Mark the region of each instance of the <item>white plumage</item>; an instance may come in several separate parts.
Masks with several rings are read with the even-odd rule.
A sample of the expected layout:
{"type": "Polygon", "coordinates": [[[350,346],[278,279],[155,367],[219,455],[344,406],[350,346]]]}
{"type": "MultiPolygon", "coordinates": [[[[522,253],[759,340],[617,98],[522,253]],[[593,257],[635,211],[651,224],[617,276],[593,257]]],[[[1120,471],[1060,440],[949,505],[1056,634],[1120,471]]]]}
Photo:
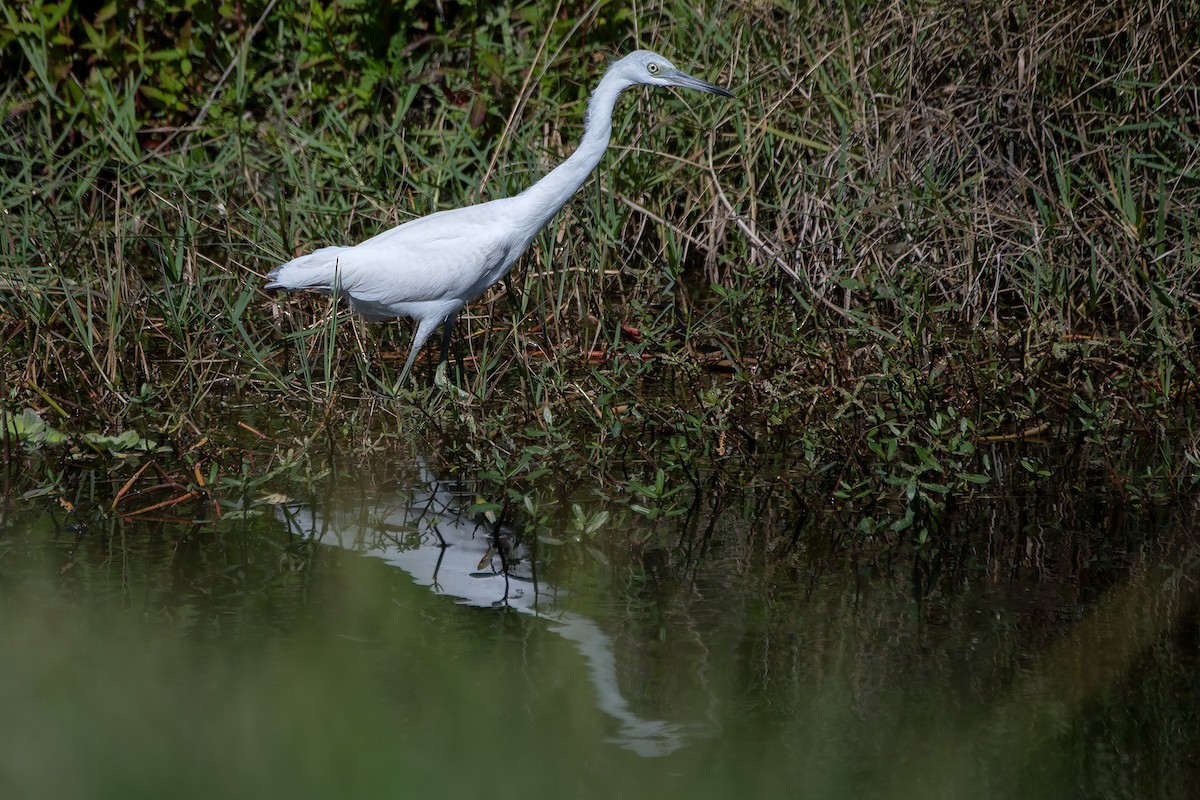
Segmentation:
{"type": "Polygon", "coordinates": [[[727,90],[679,71],[668,60],[648,50],[638,50],[611,65],[590,98],[583,139],[573,155],[529,189],[516,196],[434,213],[399,225],[354,246],[325,247],[281,265],[268,273],[266,290],[308,290],[329,293],[335,289],[349,300],[353,309],[370,319],[413,317],[418,324],[401,378],[407,374],[422,346],[440,323],[444,326],[441,359],[446,360],[453,326],[461,307],[482,295],[486,289],[506,275],[534,238],[585,181],[609,145],[613,109],[619,93],[636,84],[678,86],[733,97],[727,90]]]}

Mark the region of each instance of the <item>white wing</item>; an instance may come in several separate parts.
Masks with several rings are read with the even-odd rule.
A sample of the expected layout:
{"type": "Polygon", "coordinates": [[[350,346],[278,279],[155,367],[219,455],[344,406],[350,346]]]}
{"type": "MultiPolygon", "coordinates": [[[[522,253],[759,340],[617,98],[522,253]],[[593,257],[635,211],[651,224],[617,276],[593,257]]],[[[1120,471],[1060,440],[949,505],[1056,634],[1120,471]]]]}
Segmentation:
{"type": "Polygon", "coordinates": [[[410,314],[396,307],[455,299],[465,303],[477,298],[511,266],[530,239],[528,225],[516,218],[513,199],[509,198],[440,212],[402,224],[352,247],[326,247],[286,263],[270,273],[267,288],[306,289],[329,292],[335,284],[355,300],[380,312],[410,314]]]}

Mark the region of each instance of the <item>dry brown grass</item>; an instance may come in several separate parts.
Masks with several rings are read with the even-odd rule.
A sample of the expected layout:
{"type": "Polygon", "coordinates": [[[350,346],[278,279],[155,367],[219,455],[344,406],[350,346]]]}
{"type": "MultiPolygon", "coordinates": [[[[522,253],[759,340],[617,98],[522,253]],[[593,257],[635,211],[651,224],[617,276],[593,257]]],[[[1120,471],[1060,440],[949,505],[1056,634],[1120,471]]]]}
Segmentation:
{"type": "Polygon", "coordinates": [[[746,85],[746,130],[742,157],[732,157],[721,182],[731,190],[730,211],[761,245],[751,249],[755,258],[803,281],[808,290],[844,309],[867,308],[892,320],[913,310],[909,302],[918,295],[926,305],[953,304],[967,320],[1085,334],[1135,333],[1167,319],[1179,336],[1200,311],[1200,256],[1193,239],[1200,212],[1200,56],[1200,20],[1195,3],[1159,0],[1150,3],[1052,2],[865,3],[845,14],[813,2],[798,10],[766,5],[739,7],[734,59],[746,85]]]}

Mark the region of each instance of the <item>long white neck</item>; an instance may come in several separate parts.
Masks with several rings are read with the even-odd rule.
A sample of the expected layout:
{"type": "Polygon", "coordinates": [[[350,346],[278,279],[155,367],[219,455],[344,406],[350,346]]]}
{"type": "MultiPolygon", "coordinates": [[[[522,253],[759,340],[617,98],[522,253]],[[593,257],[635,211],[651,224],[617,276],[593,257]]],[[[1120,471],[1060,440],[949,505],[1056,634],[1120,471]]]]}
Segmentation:
{"type": "Polygon", "coordinates": [[[610,71],[605,74],[590,98],[583,137],[578,147],[570,157],[534,185],[518,196],[525,206],[530,220],[537,223],[533,234],[542,229],[586,180],[601,159],[609,144],[612,127],[612,116],[617,96],[632,84],[625,78],[616,76],[610,71]]]}

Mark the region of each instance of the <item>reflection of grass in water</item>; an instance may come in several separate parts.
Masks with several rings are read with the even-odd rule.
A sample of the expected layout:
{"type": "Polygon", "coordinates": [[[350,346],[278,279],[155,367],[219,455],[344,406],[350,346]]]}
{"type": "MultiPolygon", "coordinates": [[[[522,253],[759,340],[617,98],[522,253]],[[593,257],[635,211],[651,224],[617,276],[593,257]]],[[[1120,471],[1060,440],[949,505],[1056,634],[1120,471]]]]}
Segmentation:
{"type": "MultiPolygon", "coordinates": [[[[699,719],[710,711],[721,730],[658,762],[644,762],[606,743],[615,729],[599,711],[580,656],[547,625],[521,615],[462,608],[373,561],[283,537],[272,525],[206,531],[190,541],[127,523],[110,540],[94,535],[49,546],[18,528],[5,535],[0,691],[0,790],[6,797],[295,795],[321,797],[417,791],[579,797],[603,796],[778,797],[802,788],[811,797],[985,797],[1015,786],[1024,798],[1061,797],[1089,772],[1128,779],[1119,761],[1075,755],[1121,743],[1120,734],[1081,729],[1139,659],[1191,609],[1192,561],[1169,574],[1143,567],[1106,599],[1095,601],[1080,622],[1045,620],[1071,593],[1044,599],[1042,630],[1031,632],[973,606],[971,591],[932,630],[907,604],[907,588],[821,582],[809,596],[731,585],[710,600],[712,616],[683,625],[678,607],[661,643],[629,630],[617,637],[618,655],[646,660],[623,680],[654,664],[648,683],[623,687],[647,707],[689,699],[699,719]],[[1021,649],[1065,629],[1041,657],[1021,649]],[[979,654],[981,663],[947,664],[963,654],[979,654]]],[[[1169,767],[1186,763],[1195,721],[1172,727],[1172,704],[1187,693],[1152,690],[1116,700],[1102,720],[1133,727],[1140,718],[1164,748],[1136,741],[1126,754],[1160,753],[1169,767]]],[[[1183,665],[1152,673],[1160,680],[1191,672],[1183,665]]],[[[1172,786],[1172,775],[1151,774],[1143,785],[1172,786]]]]}
{"type": "Polygon", "coordinates": [[[1128,682],[1134,687],[1130,699],[1137,716],[1156,720],[1141,732],[1132,732],[1141,753],[1155,753],[1153,761],[1122,765],[1109,753],[1099,753],[1094,763],[1103,762],[1104,769],[1095,769],[1098,785],[1110,780],[1109,790],[1122,791],[1122,784],[1136,786],[1144,780],[1148,795],[1155,783],[1181,790],[1193,782],[1181,767],[1190,763],[1195,774],[1195,742],[1182,732],[1195,724],[1195,687],[1182,697],[1175,688],[1150,685],[1139,678],[1141,667],[1153,658],[1161,643],[1194,617],[1199,595],[1196,582],[1200,577],[1200,554],[1191,542],[1193,530],[1182,529],[1169,539],[1182,546],[1183,554],[1174,556],[1178,564],[1145,563],[1086,613],[1081,622],[1036,661],[1036,666],[1013,686],[1011,701],[999,709],[991,728],[1015,759],[1028,765],[1037,764],[1043,749],[1079,723],[1088,707],[1100,709],[1101,729],[1121,712],[1108,713],[1102,699],[1117,687],[1128,682]],[[1168,724],[1181,707],[1190,709],[1179,728],[1168,724]]]}
{"type": "Polygon", "coordinates": [[[978,795],[984,784],[1007,796],[1002,786],[1021,787],[1022,796],[1061,796],[1074,790],[1087,797],[1185,796],[1195,777],[1196,702],[1200,695],[1191,677],[1174,686],[1177,677],[1192,672],[1186,665],[1161,664],[1147,670],[1156,659],[1171,659],[1169,640],[1196,614],[1200,555],[1188,542],[1193,531],[1182,529],[1169,539],[1186,545],[1184,555],[1167,555],[1178,562],[1158,563],[1153,554],[1114,589],[1092,602],[1042,653],[1031,653],[1013,663],[1011,686],[994,704],[987,704],[947,731],[899,747],[911,760],[924,766],[892,785],[897,798],[955,798],[978,795]]]}

